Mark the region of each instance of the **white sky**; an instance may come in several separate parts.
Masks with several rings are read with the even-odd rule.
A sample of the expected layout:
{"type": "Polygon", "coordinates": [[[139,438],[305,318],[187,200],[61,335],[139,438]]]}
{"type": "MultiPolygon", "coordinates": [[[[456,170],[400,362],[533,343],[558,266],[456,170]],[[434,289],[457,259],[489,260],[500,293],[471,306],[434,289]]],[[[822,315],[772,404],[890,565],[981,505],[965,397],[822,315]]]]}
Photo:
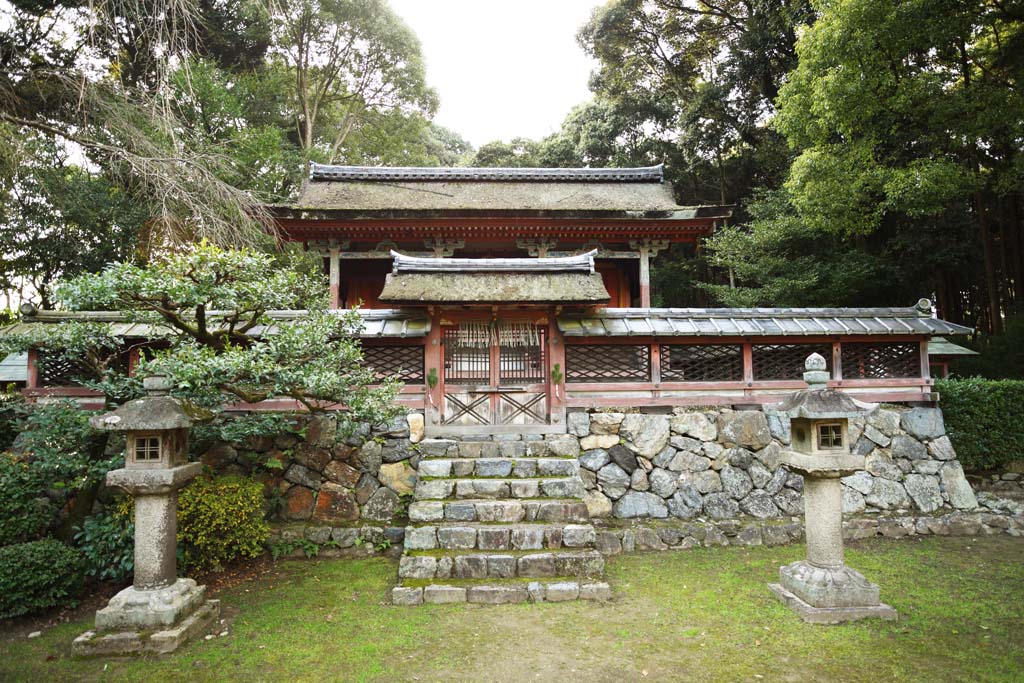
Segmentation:
{"type": "Polygon", "coordinates": [[[390,5],[420,38],[425,59],[428,83],[438,91],[441,105],[434,122],[456,131],[476,147],[494,140],[509,140],[514,137],[540,138],[556,131],[572,107],[589,99],[588,77],[595,64],[575,42],[576,32],[589,18],[593,8],[604,3],[600,0],[390,0],[390,5]]]}

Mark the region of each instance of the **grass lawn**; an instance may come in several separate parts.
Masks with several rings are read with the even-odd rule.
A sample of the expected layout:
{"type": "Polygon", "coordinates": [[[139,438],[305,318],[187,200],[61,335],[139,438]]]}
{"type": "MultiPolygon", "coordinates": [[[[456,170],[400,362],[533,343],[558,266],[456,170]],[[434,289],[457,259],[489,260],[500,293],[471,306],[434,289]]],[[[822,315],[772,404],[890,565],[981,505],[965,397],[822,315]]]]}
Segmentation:
{"type": "Polygon", "coordinates": [[[0,635],[0,680],[5,681],[397,681],[741,681],[1024,681],[1024,539],[1001,538],[934,538],[863,542],[848,548],[848,562],[881,585],[882,598],[901,612],[899,622],[867,622],[833,627],[806,625],[774,599],[765,584],[776,578],[778,566],[803,557],[803,546],[709,549],[616,557],[609,562],[609,578],[616,596],[610,604],[574,603],[483,607],[462,605],[397,608],[385,603],[396,574],[395,560],[380,558],[280,562],[268,574],[219,592],[228,622],[226,636],[194,642],[170,657],[130,660],[74,660],[68,656],[70,640],[92,625],[89,613],[29,641],[23,633],[0,635]]]}

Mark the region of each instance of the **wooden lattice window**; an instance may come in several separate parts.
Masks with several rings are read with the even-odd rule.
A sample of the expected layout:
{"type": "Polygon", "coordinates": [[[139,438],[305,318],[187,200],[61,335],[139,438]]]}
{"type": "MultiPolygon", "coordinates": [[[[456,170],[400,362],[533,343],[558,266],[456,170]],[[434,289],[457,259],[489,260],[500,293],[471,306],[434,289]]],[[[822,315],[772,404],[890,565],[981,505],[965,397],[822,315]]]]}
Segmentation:
{"type": "Polygon", "coordinates": [[[841,346],[843,379],[854,379],[915,378],[920,376],[920,346],[912,342],[900,343],[851,343],[844,342],[841,346]]]}
{"type": "Polygon", "coordinates": [[[424,347],[420,345],[365,345],[363,349],[363,358],[368,367],[372,368],[377,378],[382,379],[388,377],[397,376],[401,381],[409,383],[424,383],[424,347]]]}
{"type": "Polygon", "coordinates": [[[650,347],[646,345],[612,344],[574,344],[565,346],[566,360],[566,382],[627,382],[634,381],[645,382],[650,381],[650,347]]]}
{"type": "Polygon", "coordinates": [[[686,345],[661,345],[661,375],[663,380],[703,382],[742,381],[743,373],[742,346],[738,345],[707,345],[690,344],[686,345]]]}
{"type": "Polygon", "coordinates": [[[139,462],[156,461],[160,460],[161,440],[160,436],[137,436],[134,440],[134,460],[139,462]]]}
{"type": "Polygon", "coordinates": [[[813,353],[817,353],[825,357],[827,370],[831,371],[832,363],[832,349],[831,344],[821,344],[807,343],[805,344],[756,344],[752,346],[753,376],[755,380],[793,380],[802,379],[807,357],[813,353]]]}
{"type": "Polygon", "coordinates": [[[541,327],[537,327],[535,331],[538,338],[527,342],[518,341],[513,345],[507,345],[504,339],[500,338],[499,357],[499,377],[501,382],[540,383],[545,382],[545,370],[546,364],[545,355],[546,343],[545,345],[546,331],[541,327]]]}
{"type": "Polygon", "coordinates": [[[445,328],[443,335],[444,359],[444,380],[446,384],[459,385],[486,385],[490,383],[490,345],[481,341],[466,343],[460,342],[458,328],[445,328]]]}
{"type": "Polygon", "coordinates": [[[842,425],[838,423],[825,423],[817,425],[817,446],[819,450],[838,450],[843,448],[843,434],[842,425]]]}

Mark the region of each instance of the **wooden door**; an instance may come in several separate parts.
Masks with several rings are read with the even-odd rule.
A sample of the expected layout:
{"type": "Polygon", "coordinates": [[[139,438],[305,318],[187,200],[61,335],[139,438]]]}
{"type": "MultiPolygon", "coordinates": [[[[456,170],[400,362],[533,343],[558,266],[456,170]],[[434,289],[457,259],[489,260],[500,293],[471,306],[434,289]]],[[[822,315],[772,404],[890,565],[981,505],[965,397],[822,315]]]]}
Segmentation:
{"type": "Polygon", "coordinates": [[[546,343],[546,327],[538,325],[492,324],[474,323],[473,328],[452,326],[444,328],[442,334],[444,356],[442,424],[456,426],[505,425],[528,425],[549,424],[546,343]]]}

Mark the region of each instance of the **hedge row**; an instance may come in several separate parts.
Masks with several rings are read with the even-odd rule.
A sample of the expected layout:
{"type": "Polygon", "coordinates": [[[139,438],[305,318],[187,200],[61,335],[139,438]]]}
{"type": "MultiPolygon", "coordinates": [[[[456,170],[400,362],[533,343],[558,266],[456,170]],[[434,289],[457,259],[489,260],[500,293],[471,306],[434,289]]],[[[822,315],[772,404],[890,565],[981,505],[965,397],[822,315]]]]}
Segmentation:
{"type": "Polygon", "coordinates": [[[978,378],[957,379],[937,380],[936,387],[941,397],[940,405],[943,411],[947,432],[964,468],[970,470],[988,470],[1001,468],[1012,461],[1024,459],[1024,380],[993,380],[978,378]]]}
{"type": "Polygon", "coordinates": [[[84,573],[84,564],[81,554],[53,538],[0,547],[0,619],[19,616],[57,606],[73,606],[82,588],[84,573]]]}

